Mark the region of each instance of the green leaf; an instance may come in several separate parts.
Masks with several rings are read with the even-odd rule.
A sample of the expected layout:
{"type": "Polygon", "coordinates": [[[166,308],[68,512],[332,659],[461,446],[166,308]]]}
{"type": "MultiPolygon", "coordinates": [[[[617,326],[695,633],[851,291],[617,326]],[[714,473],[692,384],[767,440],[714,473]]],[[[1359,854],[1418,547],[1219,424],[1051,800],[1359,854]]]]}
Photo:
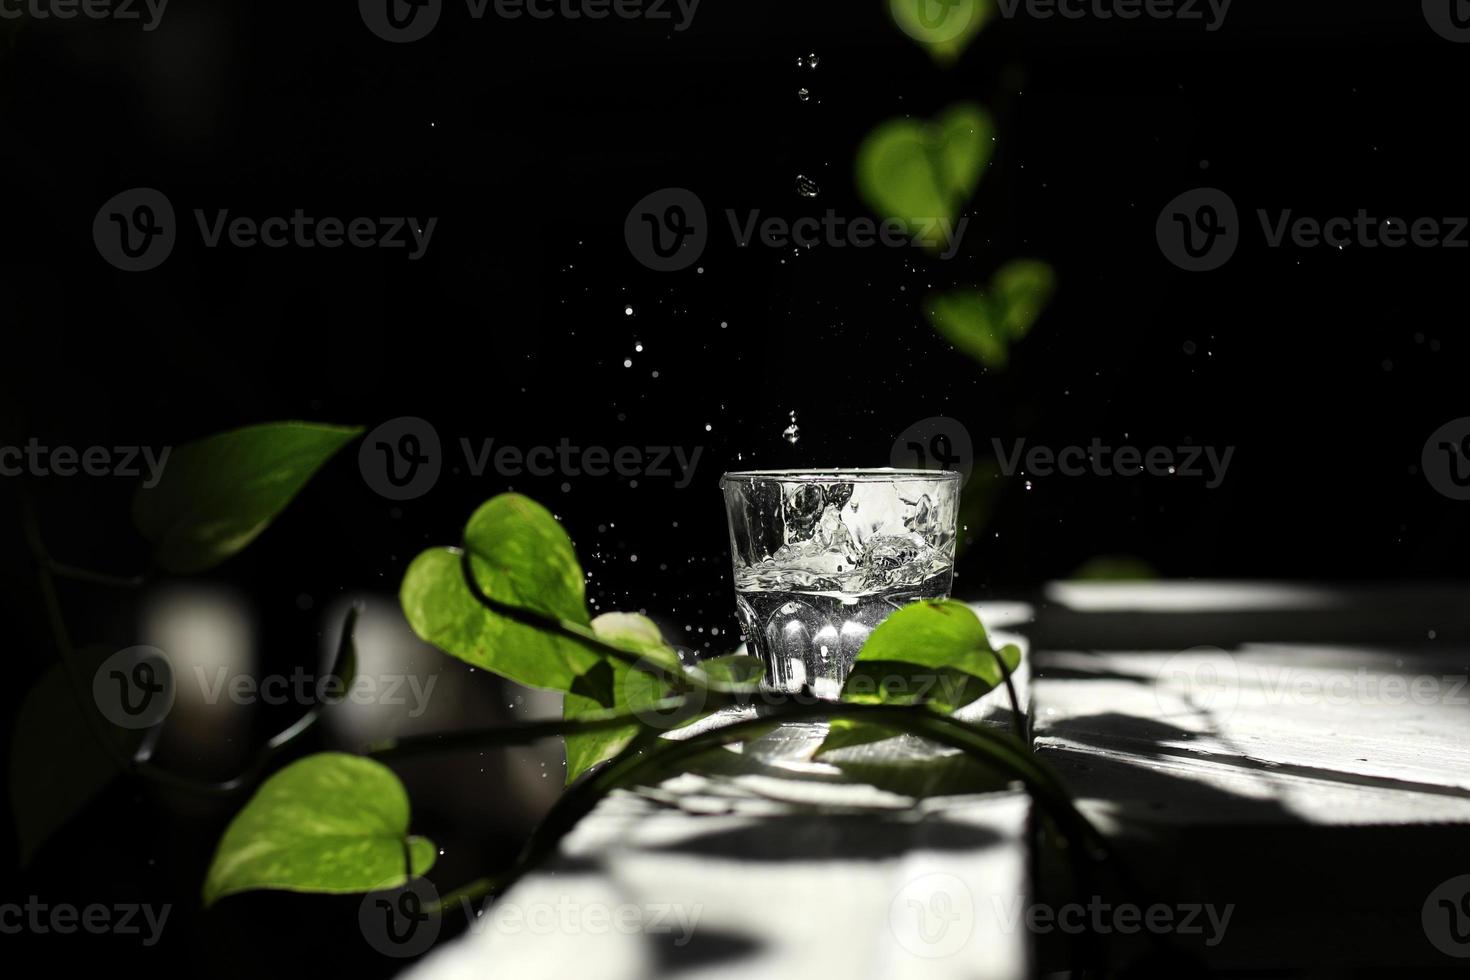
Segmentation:
{"type": "MultiPolygon", "coordinates": [[[[40,846],[95,799],[121,771],[109,752],[98,742],[84,711],[98,714],[102,730],[115,741],[117,752],[131,758],[145,732],[121,729],[102,719],[90,700],[79,705],[61,663],[51,666],[26,696],[16,714],[10,753],[10,794],[22,865],[28,864],[40,846]]],[[[99,647],[80,651],[76,654],[84,677],[89,678],[112,651],[99,647]]]]}
{"type": "Polygon", "coordinates": [[[571,690],[577,679],[603,659],[583,643],[493,613],[478,602],[465,585],[459,549],[435,548],[420,554],[411,564],[400,587],[400,602],[411,627],[418,636],[461,660],[527,686],[566,692],[571,690]]]}
{"type": "Polygon", "coordinates": [[[995,13],[993,0],[889,0],[890,15],[898,27],[923,46],[940,66],[948,66],[954,63],[995,13]]]}
{"type": "Polygon", "coordinates": [[[864,141],[857,153],[857,187],[870,206],[884,218],[900,220],[919,241],[935,251],[946,251],[958,231],[954,222],[973,193],[993,152],[993,124],[988,114],[979,105],[964,103],[950,107],[932,123],[905,119],[890,120],[877,127],[864,141]]]}
{"type": "Polygon", "coordinates": [[[430,870],[437,851],[430,840],[408,834],[410,811],[408,796],[394,772],[372,760],[342,753],[323,753],[299,760],[268,779],[225,830],[208,871],[202,897],[206,906],[234,893],[264,889],[341,894],[395,887],[430,870]]]}
{"type": "MultiPolygon", "coordinates": [[[[477,600],[465,583],[460,549],[434,548],[419,555],[410,565],[400,588],[400,602],[414,633],[457,658],[526,686],[568,692],[606,657],[594,647],[571,637],[494,612],[477,600]]],[[[583,576],[569,537],[549,511],[524,496],[509,494],[494,497],[477,510],[466,526],[464,537],[477,585],[486,596],[505,605],[577,627],[588,627],[583,576]]]]}
{"type": "MultiPolygon", "coordinates": [[[[646,714],[645,723],[662,727],[674,727],[690,719],[683,711],[670,718],[655,711],[652,706],[672,692],[670,683],[648,672],[616,659],[606,659],[563,699],[563,718],[571,719],[612,709],[646,714]]],[[[635,653],[652,665],[677,673],[682,670],[676,652],[664,641],[656,624],[643,615],[613,612],[601,615],[592,621],[592,628],[600,638],[635,653]]],[[[634,724],[620,728],[566,736],[567,772],[566,779],[569,784],[589,768],[621,751],[637,733],[639,725],[634,724]]]]}
{"type": "Polygon", "coordinates": [[[162,476],[154,487],[140,487],[134,498],[133,513],[136,526],[155,547],[157,564],[167,571],[181,573],[203,571],[241,551],[266,528],[331,456],[360,434],[362,429],[292,421],[251,426],[222,433],[174,449],[164,462],[162,476]]]}
{"type": "MultiPolygon", "coordinates": [[[[860,703],[923,704],[945,714],[972,702],[1003,682],[1000,666],[980,620],[968,606],[948,599],[910,604],[892,614],[875,629],[864,644],[845,683],[841,698],[860,703]]],[[[892,731],[857,720],[834,718],[818,754],[892,737],[892,731]]],[[[1009,644],[998,652],[1010,672],[1020,663],[1020,648],[1009,644]]]]}
{"type": "Polygon", "coordinates": [[[487,596],[504,603],[584,626],[589,623],[585,602],[585,581],[571,541],[563,527],[544,506],[520,494],[501,494],[485,502],[471,517],[464,530],[464,548],[470,555],[476,581],[487,596]]]}
{"type": "Polygon", "coordinates": [[[1030,260],[1020,260],[1009,264],[997,272],[987,290],[959,290],[930,296],[925,302],[925,313],[937,332],[958,349],[989,368],[1002,369],[1008,364],[1010,348],[1026,336],[1056,290],[1055,272],[1046,263],[1030,260]]]}
{"type": "Polygon", "coordinates": [[[857,656],[857,663],[882,661],[906,664],[919,668],[950,668],[986,681],[994,686],[1003,680],[981,620],[968,605],[954,600],[932,600],[909,604],[891,614],[869,636],[857,656]]]}

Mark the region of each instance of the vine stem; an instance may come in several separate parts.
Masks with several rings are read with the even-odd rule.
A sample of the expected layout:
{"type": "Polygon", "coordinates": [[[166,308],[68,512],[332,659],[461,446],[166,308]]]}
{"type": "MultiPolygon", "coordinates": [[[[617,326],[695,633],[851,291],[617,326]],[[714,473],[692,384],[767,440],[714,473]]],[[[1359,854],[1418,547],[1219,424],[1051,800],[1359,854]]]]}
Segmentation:
{"type": "Polygon", "coordinates": [[[741,721],[682,740],[659,741],[656,731],[645,729],[625,749],[566,792],[553,807],[510,868],[498,877],[477,879],[441,899],[440,911],[492,895],[499,895],[559,846],[561,841],[611,790],[661,769],[674,766],[709,749],[746,739],[779,723],[841,717],[859,718],[896,731],[918,734],[996,766],[1022,782],[1067,841],[1089,847],[1097,860],[1111,856],[1106,840],[1073,805],[1057,777],[1014,736],[937,714],[927,708],[831,702],[812,705],[787,705],[770,715],[741,721]]]}

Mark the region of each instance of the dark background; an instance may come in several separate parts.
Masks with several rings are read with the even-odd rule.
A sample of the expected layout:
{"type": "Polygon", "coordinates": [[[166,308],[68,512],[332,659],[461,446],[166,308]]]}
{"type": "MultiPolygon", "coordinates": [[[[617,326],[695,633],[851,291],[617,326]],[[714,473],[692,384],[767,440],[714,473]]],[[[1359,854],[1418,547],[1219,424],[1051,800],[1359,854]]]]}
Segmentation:
{"type": "MultiPolygon", "coordinates": [[[[716,481],[725,468],[887,465],[894,437],[913,422],[943,414],[961,420],[984,456],[991,442],[1236,447],[1224,486],[1155,478],[1008,479],[961,565],[957,592],[967,598],[1021,595],[1099,555],[1136,555],[1168,577],[1381,580],[1458,579],[1465,506],[1436,494],[1416,468],[1427,436],[1464,410],[1463,250],[1267,249],[1254,210],[1443,217],[1468,213],[1460,104],[1470,49],[1436,37],[1414,3],[1236,2],[1218,33],[1196,23],[993,20],[954,68],[944,71],[888,20],[882,3],[703,2],[688,32],[642,21],[473,21],[452,1],[429,40],[391,47],[366,31],[351,4],[173,4],[156,32],[88,21],[0,23],[0,168],[8,191],[0,243],[7,438],[57,445],[175,445],[238,424],[292,418],[372,425],[405,414],[429,419],[453,455],[461,437],[520,445],[703,447],[692,484],[657,478],[479,478],[449,469],[429,495],[398,505],[374,495],[345,451],[252,549],[207,577],[249,602],[261,664],[279,670],[316,655],[329,606],[343,596],[392,595],[409,559],[425,545],[451,542],[475,505],[510,486],[550,505],[576,540],[599,609],[647,609],[690,646],[733,647],[728,551],[716,481]],[[980,101],[996,118],[999,138],[958,257],[946,263],[915,249],[736,249],[721,213],[868,215],[851,181],[856,147],[876,124],[897,116],[928,118],[960,100],[980,101]],[[101,202],[134,185],[164,190],[186,223],[195,207],[251,214],[438,216],[427,257],[409,263],[401,252],[203,249],[191,227],[161,269],[121,274],[97,256],[90,227],[101,202]],[[936,336],[918,309],[930,289],[981,285],[1006,260],[1039,257],[1057,268],[1061,291],[1003,372],[987,372],[936,336]],[[1228,191],[1248,222],[1244,244],[1222,271],[1189,275],[1159,254],[1153,223],[1167,200],[1201,184],[1228,191]],[[717,221],[699,271],[655,274],[627,253],[622,223],[636,200],[670,185],[695,190],[717,221]],[[798,173],[821,184],[814,200],[795,193],[798,173]],[[781,437],[794,411],[802,434],[794,446],[781,437]]],[[[351,961],[386,974],[395,964],[352,950],[356,901],[245,895],[205,917],[189,906],[231,804],[192,805],[120,785],[45,848],[15,889],[64,901],[175,901],[176,924],[153,951],[112,937],[30,938],[51,957],[90,951],[171,970],[202,956],[228,976],[351,961]]],[[[146,560],[127,518],[127,481],[50,479],[30,484],[54,554],[74,563],[128,573],[146,560]]],[[[532,817],[507,818],[498,840],[449,819],[450,806],[514,810],[492,766],[469,795],[450,764],[418,776],[415,828],[452,845],[440,868],[450,880],[507,851],[532,817]]],[[[11,712],[54,655],[17,527],[5,528],[11,712]]],[[[135,643],[136,613],[125,597],[79,589],[66,597],[80,641],[135,643]]],[[[282,720],[268,713],[248,723],[263,736],[282,720]]]]}

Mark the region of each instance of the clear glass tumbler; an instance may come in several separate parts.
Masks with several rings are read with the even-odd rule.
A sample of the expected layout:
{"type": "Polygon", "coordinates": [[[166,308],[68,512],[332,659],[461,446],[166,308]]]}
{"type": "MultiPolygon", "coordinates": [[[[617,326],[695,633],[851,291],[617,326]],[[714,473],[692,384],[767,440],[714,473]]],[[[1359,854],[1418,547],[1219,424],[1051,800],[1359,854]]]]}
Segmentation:
{"type": "Polygon", "coordinates": [[[726,473],[721,480],[731,537],[738,614],[750,648],[767,666],[763,684],[768,690],[837,699],[858,651],[872,630],[893,611],[918,599],[948,597],[952,583],[960,477],[955,472],[924,470],[858,469],[818,471],[761,471],[726,473]]]}

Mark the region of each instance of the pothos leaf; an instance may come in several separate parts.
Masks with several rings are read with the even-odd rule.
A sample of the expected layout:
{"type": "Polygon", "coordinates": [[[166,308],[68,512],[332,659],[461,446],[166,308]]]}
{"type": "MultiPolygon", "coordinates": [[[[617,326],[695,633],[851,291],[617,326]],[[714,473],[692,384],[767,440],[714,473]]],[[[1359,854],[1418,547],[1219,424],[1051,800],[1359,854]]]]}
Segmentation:
{"type": "Polygon", "coordinates": [[[391,770],[376,761],[342,753],[325,753],[306,757],[282,769],[265,782],[225,830],[209,868],[202,894],[206,907],[226,896],[244,891],[264,889],[341,894],[395,887],[430,870],[437,852],[430,840],[408,834],[410,811],[406,791],[391,770]]]}
{"type": "Polygon", "coordinates": [[[1026,336],[1055,291],[1056,277],[1049,265],[1031,260],[1018,260],[1005,266],[997,272],[987,290],[960,290],[932,295],[926,299],[925,313],[937,332],[958,349],[988,367],[999,370],[1007,365],[1011,347],[1026,336]]]}
{"type": "Polygon", "coordinates": [[[162,474],[155,485],[139,487],[133,502],[134,522],[142,534],[155,546],[157,564],[167,571],[183,573],[203,571],[238,553],[262,533],[332,455],[361,433],[362,429],[294,421],[256,425],[221,433],[177,448],[161,460],[162,474]]]}
{"type": "Polygon", "coordinates": [[[872,208],[885,218],[898,220],[925,246],[941,252],[951,245],[958,231],[955,221],[973,193],[993,152],[993,125],[989,115],[977,104],[964,103],[952,106],[932,122],[896,118],[880,125],[865,140],[857,153],[857,187],[872,208]]]}

